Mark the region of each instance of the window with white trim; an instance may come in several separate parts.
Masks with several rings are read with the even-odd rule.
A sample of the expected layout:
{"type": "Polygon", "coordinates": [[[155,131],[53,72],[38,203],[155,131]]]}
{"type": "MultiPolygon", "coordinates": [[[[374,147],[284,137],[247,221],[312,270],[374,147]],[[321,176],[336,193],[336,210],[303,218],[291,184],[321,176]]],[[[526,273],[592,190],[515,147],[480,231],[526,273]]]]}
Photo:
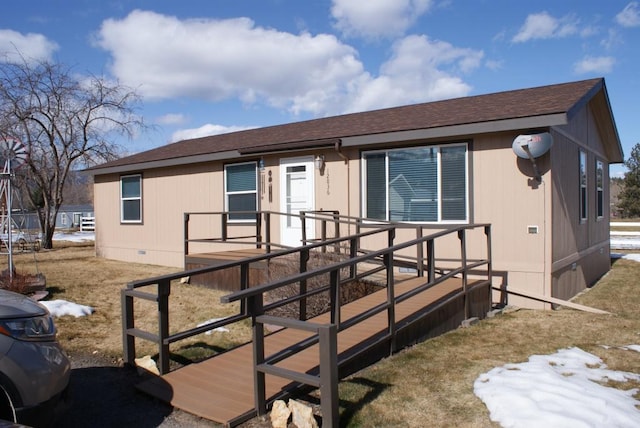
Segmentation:
{"type": "Polygon", "coordinates": [[[454,144],[443,146],[427,146],[368,152],[363,153],[363,211],[366,217],[371,219],[391,221],[424,222],[436,223],[441,222],[459,223],[468,221],[468,191],[467,144],[454,144]]]}
{"type": "Polygon", "coordinates": [[[248,163],[231,164],[225,166],[225,210],[229,212],[229,220],[240,222],[255,221],[255,214],[251,213],[258,210],[257,194],[258,182],[257,166],[256,162],[246,162],[248,163]]]}
{"type": "Polygon", "coordinates": [[[587,192],[587,170],[586,152],[581,150],[579,155],[580,165],[579,164],[580,170],[579,172],[580,176],[580,191],[579,195],[580,213],[580,222],[587,222],[588,209],[587,192]]]}
{"type": "Polygon", "coordinates": [[[604,216],[604,167],[602,161],[597,160],[596,163],[596,219],[602,219],[604,216]]]}
{"type": "Polygon", "coordinates": [[[142,182],[140,174],[122,176],[120,179],[121,214],[121,223],[142,223],[142,182]]]}

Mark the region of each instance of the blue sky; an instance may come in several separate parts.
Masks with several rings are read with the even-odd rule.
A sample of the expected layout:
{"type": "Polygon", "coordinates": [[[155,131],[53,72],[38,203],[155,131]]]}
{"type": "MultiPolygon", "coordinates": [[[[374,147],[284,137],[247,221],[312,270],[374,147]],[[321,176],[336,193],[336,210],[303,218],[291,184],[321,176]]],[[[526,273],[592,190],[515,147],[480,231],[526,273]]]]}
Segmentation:
{"type": "MultiPolygon", "coordinates": [[[[610,1],[422,0],[102,0],[35,0],[5,3],[0,18],[0,53],[20,51],[25,57],[55,60],[72,67],[75,72],[102,75],[133,88],[142,96],[144,121],[156,127],[128,144],[131,154],[185,138],[351,112],[600,77],[605,78],[625,157],[640,140],[640,118],[637,99],[640,92],[640,1],[610,1]]],[[[611,166],[612,175],[624,171],[623,166],[611,166]]]]}

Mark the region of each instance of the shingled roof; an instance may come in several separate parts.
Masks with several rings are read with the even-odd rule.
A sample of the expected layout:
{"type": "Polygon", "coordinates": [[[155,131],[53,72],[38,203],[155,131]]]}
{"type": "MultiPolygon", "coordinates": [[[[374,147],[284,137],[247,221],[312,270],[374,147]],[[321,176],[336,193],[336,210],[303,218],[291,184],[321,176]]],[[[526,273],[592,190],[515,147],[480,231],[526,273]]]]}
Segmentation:
{"type": "Polygon", "coordinates": [[[196,161],[206,155],[221,154],[231,152],[242,154],[257,153],[261,151],[271,151],[329,146],[344,138],[404,131],[410,131],[511,120],[515,119],[556,115],[565,115],[567,119],[598,93],[603,93],[617,144],[621,154],[620,144],[605,88],[603,78],[588,80],[439,101],[317,119],[180,141],[109,162],[89,169],[94,173],[112,172],[118,170],[171,160],[175,163],[181,159],[186,163],[196,161]]]}

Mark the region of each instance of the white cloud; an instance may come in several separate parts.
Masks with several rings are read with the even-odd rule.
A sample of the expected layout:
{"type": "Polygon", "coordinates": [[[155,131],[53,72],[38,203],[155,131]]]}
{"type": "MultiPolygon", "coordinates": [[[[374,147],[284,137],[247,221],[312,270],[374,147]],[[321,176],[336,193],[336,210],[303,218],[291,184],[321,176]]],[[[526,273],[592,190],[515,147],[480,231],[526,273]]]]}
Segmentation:
{"type": "Polygon", "coordinates": [[[57,44],[47,39],[44,35],[32,33],[23,34],[12,30],[0,30],[0,61],[8,61],[12,62],[26,60],[26,61],[37,60],[50,60],[53,54],[58,48],[57,44]]]}
{"type": "Polygon", "coordinates": [[[211,124],[207,124],[197,128],[179,130],[172,134],[171,142],[173,142],[202,137],[213,135],[223,134],[255,128],[256,127],[227,126],[211,124]]]}
{"type": "Polygon", "coordinates": [[[156,121],[158,124],[167,125],[180,125],[186,123],[187,119],[183,114],[179,114],[171,113],[172,114],[167,114],[157,118],[156,121]]]}
{"type": "Polygon", "coordinates": [[[174,17],[138,10],[121,20],[104,20],[95,43],[112,54],[112,73],[125,84],[138,88],[143,96],[153,99],[187,96],[215,101],[237,97],[247,103],[263,101],[275,107],[288,108],[294,111],[314,110],[313,106],[300,105],[294,100],[319,91],[330,94],[344,90],[343,85],[362,74],[363,68],[354,49],[342,43],[331,35],[292,34],[258,27],[248,18],[222,20],[204,19],[180,20],[174,17]]]}
{"type": "Polygon", "coordinates": [[[616,15],[615,19],[618,24],[624,27],[633,27],[640,26],[640,15],[639,2],[633,1],[626,5],[624,9],[616,15]]]}
{"type": "Polygon", "coordinates": [[[590,56],[586,56],[580,61],[574,64],[574,72],[578,74],[583,74],[594,73],[603,74],[610,73],[613,69],[614,64],[615,66],[615,58],[608,56],[594,57],[590,56]]]}
{"type": "Polygon", "coordinates": [[[335,21],[334,26],[344,34],[350,36],[360,36],[368,38],[401,36],[421,15],[428,11],[432,4],[433,0],[334,0],[331,9],[331,14],[335,21]]]}
{"type": "Polygon", "coordinates": [[[394,44],[392,58],[381,66],[380,76],[374,78],[368,75],[360,80],[348,108],[349,111],[360,111],[378,108],[464,96],[468,95],[472,88],[457,75],[480,67],[484,52],[465,48],[457,48],[446,42],[431,40],[426,36],[409,36],[394,44]]]}
{"type": "MultiPolygon", "coordinates": [[[[408,36],[393,45],[391,58],[381,67],[378,77],[370,74],[359,60],[357,51],[331,35],[294,34],[258,27],[250,19],[242,18],[223,20],[201,19],[180,20],[174,17],[138,10],[121,20],[105,20],[94,42],[112,54],[112,73],[125,85],[138,88],[140,94],[151,100],[183,97],[216,101],[236,98],[247,104],[265,104],[297,114],[304,113],[321,116],[469,95],[471,88],[459,76],[480,66],[484,52],[453,46],[447,42],[429,40],[426,36],[408,36]]],[[[181,139],[188,135],[208,135],[213,131],[199,129],[181,131],[174,139],[181,139]]]]}
{"type": "Polygon", "coordinates": [[[568,16],[558,19],[545,12],[534,14],[530,14],[527,18],[517,34],[512,38],[512,42],[518,43],[536,39],[541,39],[560,38],[572,35],[578,32],[578,22],[574,17],[568,16]]]}

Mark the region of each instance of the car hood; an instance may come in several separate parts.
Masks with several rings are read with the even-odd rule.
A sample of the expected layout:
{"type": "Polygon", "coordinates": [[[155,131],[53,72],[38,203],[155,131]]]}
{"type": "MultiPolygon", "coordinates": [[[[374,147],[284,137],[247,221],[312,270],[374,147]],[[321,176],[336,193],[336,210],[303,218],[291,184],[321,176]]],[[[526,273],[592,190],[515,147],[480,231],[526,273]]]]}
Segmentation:
{"type": "Polygon", "coordinates": [[[0,289],[0,318],[17,318],[35,316],[42,316],[48,314],[47,309],[32,299],[24,295],[6,290],[0,289]]]}

